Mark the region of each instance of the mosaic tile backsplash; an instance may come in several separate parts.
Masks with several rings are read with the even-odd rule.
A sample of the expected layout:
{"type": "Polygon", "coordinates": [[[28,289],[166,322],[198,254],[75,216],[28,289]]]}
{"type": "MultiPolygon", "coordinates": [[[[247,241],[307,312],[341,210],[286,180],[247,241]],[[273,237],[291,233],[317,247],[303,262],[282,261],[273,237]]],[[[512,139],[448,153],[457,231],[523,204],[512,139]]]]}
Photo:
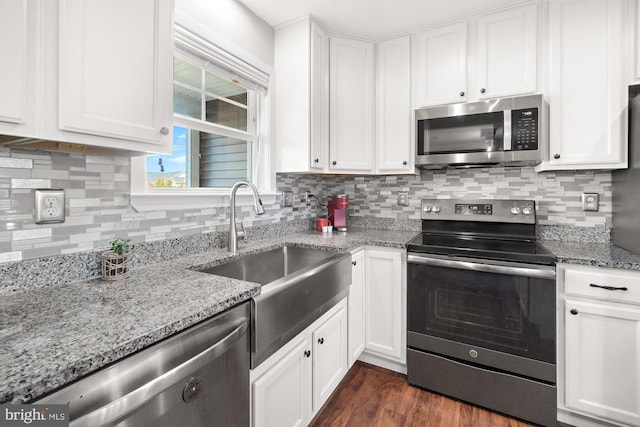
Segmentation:
{"type": "MultiPolygon", "coordinates": [[[[128,198],[130,163],[129,158],[47,152],[16,148],[0,147],[0,263],[105,249],[115,237],[130,238],[134,243],[153,242],[186,237],[202,239],[202,235],[215,234],[203,240],[212,244],[222,244],[228,224],[228,206],[183,210],[137,212],[130,207],[128,198]],[[37,225],[33,223],[34,188],[63,188],[66,192],[67,219],[63,224],[37,225]]],[[[257,218],[250,207],[240,209],[239,216],[248,225],[258,230],[280,225],[290,231],[308,228],[315,215],[327,213],[314,199],[310,207],[301,203],[301,196],[306,190],[318,196],[324,204],[328,194],[345,193],[350,197],[349,220],[351,225],[378,228],[419,230],[419,205],[422,198],[519,198],[536,200],[538,220],[552,236],[561,239],[567,226],[596,232],[598,239],[608,240],[611,223],[611,173],[599,171],[571,171],[536,174],[532,168],[493,168],[463,170],[425,171],[409,176],[308,176],[280,173],[277,178],[277,190],[294,192],[294,207],[282,209],[279,196],[274,204],[265,206],[266,214],[257,218]],[[600,212],[582,212],[580,202],[582,192],[600,193],[600,212]],[[397,206],[397,191],[408,191],[409,207],[397,206]]]]}

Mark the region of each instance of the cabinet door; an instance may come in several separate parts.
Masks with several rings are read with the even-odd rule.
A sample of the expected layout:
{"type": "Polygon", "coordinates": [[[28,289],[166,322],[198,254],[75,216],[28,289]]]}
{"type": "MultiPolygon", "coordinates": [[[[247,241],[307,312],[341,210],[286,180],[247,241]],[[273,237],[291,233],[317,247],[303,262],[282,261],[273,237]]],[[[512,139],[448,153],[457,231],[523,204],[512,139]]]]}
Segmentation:
{"type": "Polygon", "coordinates": [[[329,72],[328,68],[329,60],[329,40],[326,34],[315,23],[311,22],[311,34],[310,47],[311,51],[310,76],[311,85],[310,102],[310,156],[309,163],[311,169],[322,170],[326,168],[328,162],[329,134],[329,72]]]}
{"type": "Polygon", "coordinates": [[[407,36],[381,42],[377,46],[377,135],[377,171],[383,173],[413,173],[414,154],[413,145],[411,98],[411,74],[410,69],[411,49],[410,36],[407,36]]]}
{"type": "Polygon", "coordinates": [[[389,250],[367,249],[366,254],[365,317],[365,350],[400,361],[404,364],[406,353],[405,347],[406,337],[406,321],[404,299],[405,295],[403,273],[402,251],[389,250]]]}
{"type": "Polygon", "coordinates": [[[36,136],[36,73],[38,69],[38,48],[39,29],[36,20],[38,12],[38,3],[28,0],[5,0],[0,3],[0,26],[2,33],[0,40],[0,56],[3,60],[4,66],[0,67],[0,132],[5,134],[21,136],[36,136]]]}
{"type": "Polygon", "coordinates": [[[352,281],[349,292],[348,321],[348,345],[349,349],[348,354],[348,366],[351,367],[355,362],[363,351],[365,343],[365,312],[364,308],[365,264],[365,251],[361,250],[352,255],[352,281]]]}
{"type": "Polygon", "coordinates": [[[252,389],[253,421],[253,427],[289,427],[306,425],[311,412],[311,345],[306,337],[302,337],[297,345],[284,357],[279,362],[253,383],[252,389]]]}
{"type": "Polygon", "coordinates": [[[415,49],[414,53],[415,69],[414,79],[415,85],[415,94],[414,103],[415,107],[462,102],[466,101],[467,83],[467,23],[461,23],[419,33],[415,35],[415,49]]]}
{"type": "Polygon", "coordinates": [[[330,162],[329,167],[331,171],[372,171],[375,140],[375,106],[375,76],[374,47],[373,43],[343,38],[331,37],[330,42],[330,140],[329,150],[330,162]]]}
{"type": "Polygon", "coordinates": [[[612,304],[584,302],[567,299],[565,307],[565,331],[566,335],[565,358],[566,380],[566,406],[583,412],[634,425],[640,425],[640,310],[636,307],[612,304]]]}
{"type": "Polygon", "coordinates": [[[477,97],[482,98],[493,98],[502,96],[531,93],[535,92],[537,87],[537,19],[538,5],[486,15],[478,19],[478,50],[477,97]]]}
{"type": "Polygon", "coordinates": [[[550,132],[549,169],[626,168],[626,107],[627,103],[625,70],[626,14],[627,3],[622,0],[557,0],[550,3],[550,80],[549,84],[550,132]]]}
{"type": "Polygon", "coordinates": [[[313,347],[313,410],[317,411],[328,398],[337,385],[347,372],[347,355],[348,351],[347,338],[347,311],[344,305],[330,318],[312,333],[313,347]]]}
{"type": "Polygon", "coordinates": [[[59,8],[59,112],[58,123],[61,130],[149,143],[154,147],[162,146],[171,151],[172,135],[172,72],[173,2],[161,0],[142,0],[133,2],[126,0],[61,0],[59,8]]]}

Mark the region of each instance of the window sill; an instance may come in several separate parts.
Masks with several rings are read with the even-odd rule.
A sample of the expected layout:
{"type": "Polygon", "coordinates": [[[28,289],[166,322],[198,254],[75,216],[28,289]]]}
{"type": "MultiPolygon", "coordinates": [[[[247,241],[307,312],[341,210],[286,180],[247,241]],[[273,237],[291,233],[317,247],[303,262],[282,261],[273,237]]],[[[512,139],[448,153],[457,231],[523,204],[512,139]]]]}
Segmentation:
{"type": "MultiPolygon", "coordinates": [[[[199,188],[189,189],[185,188],[177,189],[170,189],[149,190],[142,192],[134,192],[130,193],[130,205],[138,212],[165,210],[180,210],[225,207],[229,206],[230,189],[205,189],[199,188]]],[[[253,194],[248,190],[240,188],[236,194],[236,206],[253,206],[253,194]]],[[[260,193],[260,197],[265,207],[277,203],[278,193],[260,193]]]]}

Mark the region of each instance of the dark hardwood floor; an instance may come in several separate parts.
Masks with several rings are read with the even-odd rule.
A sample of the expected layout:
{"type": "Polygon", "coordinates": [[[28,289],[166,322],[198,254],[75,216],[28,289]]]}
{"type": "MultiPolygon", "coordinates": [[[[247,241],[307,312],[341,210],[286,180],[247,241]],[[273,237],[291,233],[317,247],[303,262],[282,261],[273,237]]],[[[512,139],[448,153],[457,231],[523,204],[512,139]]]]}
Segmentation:
{"type": "Polygon", "coordinates": [[[356,362],[322,409],[311,422],[310,426],[315,427],[325,426],[366,427],[376,426],[383,427],[406,426],[450,427],[527,427],[529,424],[486,410],[411,386],[407,382],[404,375],[361,362],[356,362]]]}

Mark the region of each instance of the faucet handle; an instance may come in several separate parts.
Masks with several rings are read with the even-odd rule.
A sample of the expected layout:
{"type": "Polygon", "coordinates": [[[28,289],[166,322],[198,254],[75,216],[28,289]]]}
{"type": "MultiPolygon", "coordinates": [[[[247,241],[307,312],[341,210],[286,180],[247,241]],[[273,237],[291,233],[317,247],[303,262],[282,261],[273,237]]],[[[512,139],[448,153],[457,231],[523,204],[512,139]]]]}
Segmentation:
{"type": "Polygon", "coordinates": [[[238,240],[244,240],[246,235],[246,234],[243,223],[241,220],[239,224],[239,229],[237,229],[236,234],[238,240]]]}

